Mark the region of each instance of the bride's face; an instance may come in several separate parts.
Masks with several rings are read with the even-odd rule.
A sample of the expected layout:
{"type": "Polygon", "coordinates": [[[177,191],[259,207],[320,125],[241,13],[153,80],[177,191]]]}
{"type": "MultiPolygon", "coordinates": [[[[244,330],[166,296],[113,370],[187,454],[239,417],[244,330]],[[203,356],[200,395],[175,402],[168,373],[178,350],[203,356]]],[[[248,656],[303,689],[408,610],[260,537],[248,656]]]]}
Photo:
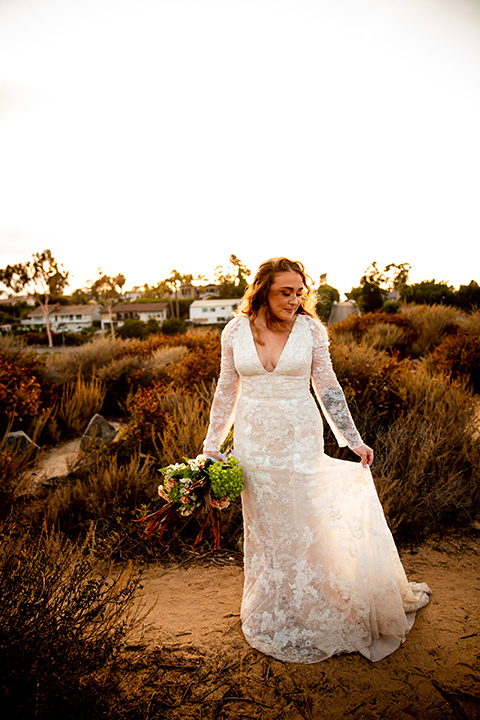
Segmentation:
{"type": "Polygon", "coordinates": [[[268,302],[270,309],[277,319],[283,321],[292,320],[300,305],[304,288],[303,282],[301,276],[297,273],[293,271],[288,271],[277,274],[270,288],[268,295],[268,302]]]}

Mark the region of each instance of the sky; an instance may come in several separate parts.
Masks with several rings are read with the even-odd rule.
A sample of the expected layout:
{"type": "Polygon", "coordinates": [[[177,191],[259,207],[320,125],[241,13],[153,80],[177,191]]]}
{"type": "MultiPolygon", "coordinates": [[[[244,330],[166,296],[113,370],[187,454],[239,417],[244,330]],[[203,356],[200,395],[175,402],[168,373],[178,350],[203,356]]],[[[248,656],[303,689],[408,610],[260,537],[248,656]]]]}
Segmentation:
{"type": "Polygon", "coordinates": [[[480,0],[0,0],[0,267],[27,260],[47,247],[70,274],[70,291],[104,274],[125,274],[127,288],[164,279],[173,271],[213,279],[215,267],[226,266],[233,253],[253,272],[264,259],[281,255],[303,262],[316,282],[321,274],[342,293],[350,291],[370,264],[411,263],[410,283],[432,278],[458,286],[480,278],[480,0]]]}

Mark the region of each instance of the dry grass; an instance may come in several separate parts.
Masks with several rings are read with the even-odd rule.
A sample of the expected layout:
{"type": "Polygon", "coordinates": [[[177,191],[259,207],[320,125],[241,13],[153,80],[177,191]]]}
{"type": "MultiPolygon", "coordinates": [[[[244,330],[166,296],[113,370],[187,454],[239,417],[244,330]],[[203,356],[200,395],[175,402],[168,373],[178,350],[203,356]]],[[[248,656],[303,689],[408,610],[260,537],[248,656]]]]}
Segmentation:
{"type": "Polygon", "coordinates": [[[417,541],[446,524],[471,523],[478,514],[480,499],[480,448],[478,442],[474,399],[462,384],[453,382],[449,378],[431,374],[425,367],[421,366],[402,376],[399,392],[405,411],[385,429],[379,431],[375,443],[377,454],[375,473],[379,494],[392,530],[417,541]]]}
{"type": "Polygon", "coordinates": [[[417,332],[417,339],[413,344],[411,350],[412,354],[416,357],[421,357],[427,354],[437,345],[441,342],[448,326],[457,326],[462,322],[464,322],[465,314],[457,309],[452,307],[440,305],[407,305],[402,307],[401,313],[412,322],[417,332]]]}
{"type": "Polygon", "coordinates": [[[193,396],[180,394],[166,396],[165,407],[166,423],[162,434],[161,459],[162,465],[178,462],[182,457],[196,457],[201,451],[208,427],[210,408],[203,398],[197,394],[193,396]]]}
{"type": "Polygon", "coordinates": [[[153,364],[155,368],[164,367],[168,365],[176,363],[182,360],[185,354],[189,350],[186,346],[181,345],[179,346],[168,346],[155,350],[152,355],[153,364]]]}
{"type": "Polygon", "coordinates": [[[393,324],[379,323],[367,329],[362,338],[361,344],[366,347],[373,348],[381,351],[390,349],[404,342],[405,338],[405,332],[402,328],[393,324]]]}
{"type": "Polygon", "coordinates": [[[90,378],[102,367],[110,362],[124,352],[129,341],[105,336],[94,340],[65,353],[57,353],[48,358],[47,370],[50,377],[53,382],[61,383],[73,380],[80,374],[85,378],[90,378]]]}
{"type": "Polygon", "coordinates": [[[101,381],[94,377],[86,381],[79,371],[77,378],[64,385],[63,389],[62,396],[56,418],[57,422],[61,427],[63,436],[72,436],[83,433],[89,421],[93,415],[99,412],[103,404],[105,397],[105,389],[101,381]]]}

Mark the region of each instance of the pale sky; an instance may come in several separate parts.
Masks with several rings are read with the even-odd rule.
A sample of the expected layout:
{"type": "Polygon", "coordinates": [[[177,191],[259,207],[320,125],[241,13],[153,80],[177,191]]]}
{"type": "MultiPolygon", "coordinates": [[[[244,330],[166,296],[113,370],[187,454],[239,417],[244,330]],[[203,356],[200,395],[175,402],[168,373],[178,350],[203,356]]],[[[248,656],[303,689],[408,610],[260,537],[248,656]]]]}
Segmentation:
{"type": "Polygon", "coordinates": [[[315,281],[325,271],[329,282],[343,292],[351,290],[371,262],[412,264],[411,283],[426,279],[445,280],[456,287],[480,276],[480,0],[0,0],[0,266],[30,259],[33,253],[48,248],[71,274],[70,290],[96,278],[99,266],[106,274],[124,273],[128,287],[165,278],[174,270],[213,277],[213,270],[235,253],[253,272],[264,259],[280,254],[304,262],[315,281]]]}

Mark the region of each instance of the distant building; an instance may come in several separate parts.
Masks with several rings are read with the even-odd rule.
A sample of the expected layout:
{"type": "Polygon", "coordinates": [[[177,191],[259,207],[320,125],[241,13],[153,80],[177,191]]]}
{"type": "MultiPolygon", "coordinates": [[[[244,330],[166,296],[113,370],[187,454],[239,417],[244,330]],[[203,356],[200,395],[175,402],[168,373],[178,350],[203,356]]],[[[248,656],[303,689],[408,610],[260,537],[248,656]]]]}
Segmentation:
{"type": "Polygon", "coordinates": [[[242,300],[241,298],[232,299],[228,298],[213,298],[215,299],[197,300],[193,301],[189,308],[189,318],[192,323],[200,325],[226,324],[233,316],[233,311],[238,307],[242,300]]]}
{"type": "MultiPolygon", "coordinates": [[[[61,305],[57,304],[48,308],[49,319],[51,330],[55,332],[69,331],[70,332],[78,332],[85,328],[91,327],[95,321],[99,323],[101,306],[97,304],[67,305],[61,305]]],[[[21,321],[21,325],[25,327],[41,328],[45,326],[45,318],[43,310],[40,306],[31,311],[26,318],[21,321]]]]}
{"type": "Polygon", "coordinates": [[[126,291],[122,296],[125,301],[130,302],[139,299],[143,296],[143,294],[140,290],[136,288],[132,288],[132,290],[128,291],[126,291]]]}
{"type": "Polygon", "coordinates": [[[25,303],[31,306],[35,306],[36,302],[34,296],[26,294],[27,295],[11,295],[6,298],[0,298],[0,306],[8,307],[16,305],[18,303],[25,303]]]}
{"type": "MultiPolygon", "coordinates": [[[[111,310],[114,328],[122,326],[126,320],[140,320],[146,323],[151,318],[155,319],[160,324],[167,319],[168,303],[162,302],[154,303],[126,303],[114,305],[111,310]]],[[[110,329],[110,310],[107,308],[102,308],[101,313],[101,328],[105,330],[110,329]]]]}
{"type": "Polygon", "coordinates": [[[349,300],[340,302],[335,301],[332,306],[327,325],[331,325],[343,321],[353,314],[360,315],[360,312],[357,303],[353,300],[349,300]]]}

